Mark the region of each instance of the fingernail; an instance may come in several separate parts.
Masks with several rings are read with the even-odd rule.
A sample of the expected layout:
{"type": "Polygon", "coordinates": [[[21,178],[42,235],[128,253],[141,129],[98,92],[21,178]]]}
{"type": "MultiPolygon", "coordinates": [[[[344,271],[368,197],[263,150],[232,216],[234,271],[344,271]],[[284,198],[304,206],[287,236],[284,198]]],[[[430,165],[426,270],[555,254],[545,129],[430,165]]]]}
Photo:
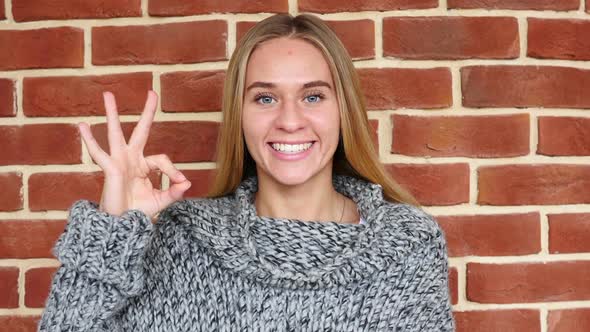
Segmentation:
{"type": "Polygon", "coordinates": [[[179,176],[178,176],[181,181],[185,181],[186,179],[185,175],[181,173],[179,173],[179,176]]]}

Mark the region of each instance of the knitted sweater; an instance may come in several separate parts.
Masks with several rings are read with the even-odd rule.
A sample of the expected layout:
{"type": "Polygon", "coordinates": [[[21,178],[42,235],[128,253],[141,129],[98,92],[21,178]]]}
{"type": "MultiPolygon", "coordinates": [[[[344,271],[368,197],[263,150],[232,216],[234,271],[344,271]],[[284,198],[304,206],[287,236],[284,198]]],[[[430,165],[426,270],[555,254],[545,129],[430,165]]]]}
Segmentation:
{"type": "Polygon", "coordinates": [[[354,200],[365,223],[353,224],[274,218],[258,216],[253,201],[258,182],[256,176],[245,179],[234,193],[218,198],[201,198],[178,201],[162,211],[155,224],[140,210],[131,210],[118,217],[99,211],[96,203],[81,199],[70,208],[67,227],[56,243],[53,253],[62,264],[54,275],[49,296],[39,326],[39,331],[455,331],[448,290],[448,263],[444,234],[432,216],[413,206],[385,201],[380,186],[350,176],[333,175],[334,189],[354,200]]]}

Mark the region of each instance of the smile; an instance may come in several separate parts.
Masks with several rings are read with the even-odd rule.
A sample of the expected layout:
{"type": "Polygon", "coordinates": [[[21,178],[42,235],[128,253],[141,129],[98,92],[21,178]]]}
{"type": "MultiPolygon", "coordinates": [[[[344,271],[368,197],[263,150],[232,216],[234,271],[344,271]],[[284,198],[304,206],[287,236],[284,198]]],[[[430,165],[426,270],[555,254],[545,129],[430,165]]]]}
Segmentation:
{"type": "Polygon", "coordinates": [[[290,154],[294,154],[302,152],[308,150],[313,145],[313,141],[308,143],[300,144],[292,144],[272,143],[270,144],[273,149],[280,152],[290,154]]]}

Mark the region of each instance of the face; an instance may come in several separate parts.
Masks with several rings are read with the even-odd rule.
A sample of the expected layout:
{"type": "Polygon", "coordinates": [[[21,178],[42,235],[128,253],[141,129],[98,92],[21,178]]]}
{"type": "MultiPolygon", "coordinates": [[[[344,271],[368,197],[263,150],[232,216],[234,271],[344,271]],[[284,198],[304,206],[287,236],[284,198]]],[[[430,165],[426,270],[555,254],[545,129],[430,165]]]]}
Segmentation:
{"type": "Polygon", "coordinates": [[[298,38],[275,38],[258,45],[251,55],[247,67],[242,120],[246,146],[256,163],[258,177],[269,177],[273,180],[285,185],[294,185],[303,183],[315,176],[322,175],[331,176],[333,159],[338,143],[340,131],[340,117],[336,94],[329,66],[321,51],[308,42],[298,38]]]}

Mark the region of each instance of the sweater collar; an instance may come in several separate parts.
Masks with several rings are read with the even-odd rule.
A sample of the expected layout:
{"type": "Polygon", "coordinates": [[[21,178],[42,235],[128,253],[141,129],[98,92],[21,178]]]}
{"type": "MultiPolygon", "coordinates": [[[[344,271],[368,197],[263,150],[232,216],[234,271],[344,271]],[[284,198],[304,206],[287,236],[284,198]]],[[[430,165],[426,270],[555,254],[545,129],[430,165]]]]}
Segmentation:
{"type": "MultiPolygon", "coordinates": [[[[371,223],[371,218],[367,215],[372,211],[377,210],[383,202],[382,186],[371,183],[361,179],[350,176],[335,174],[332,178],[333,185],[336,191],[352,199],[356,204],[361,217],[371,223]]],[[[240,224],[247,226],[251,224],[246,221],[259,221],[262,219],[272,222],[290,222],[294,221],[299,222],[309,222],[296,219],[261,217],[257,215],[254,203],[255,199],[255,195],[258,189],[258,180],[257,176],[251,176],[241,182],[235,192],[235,196],[239,205],[239,209],[242,213],[239,214],[240,224]]],[[[315,222],[310,223],[325,223],[319,221],[315,222]]]]}
{"type": "Polygon", "coordinates": [[[378,230],[383,226],[384,202],[381,186],[347,175],[333,175],[333,183],[335,190],[352,199],[356,204],[361,217],[365,220],[365,224],[348,224],[332,222],[263,217],[257,215],[254,200],[258,185],[257,177],[253,176],[242,181],[233,196],[235,209],[230,213],[232,221],[229,226],[230,232],[226,238],[232,239],[224,245],[220,242],[216,243],[215,256],[220,256],[223,265],[256,281],[286,288],[304,288],[331,287],[360,280],[372,273],[384,267],[385,261],[377,256],[375,248],[371,248],[377,238],[378,230]]]}

